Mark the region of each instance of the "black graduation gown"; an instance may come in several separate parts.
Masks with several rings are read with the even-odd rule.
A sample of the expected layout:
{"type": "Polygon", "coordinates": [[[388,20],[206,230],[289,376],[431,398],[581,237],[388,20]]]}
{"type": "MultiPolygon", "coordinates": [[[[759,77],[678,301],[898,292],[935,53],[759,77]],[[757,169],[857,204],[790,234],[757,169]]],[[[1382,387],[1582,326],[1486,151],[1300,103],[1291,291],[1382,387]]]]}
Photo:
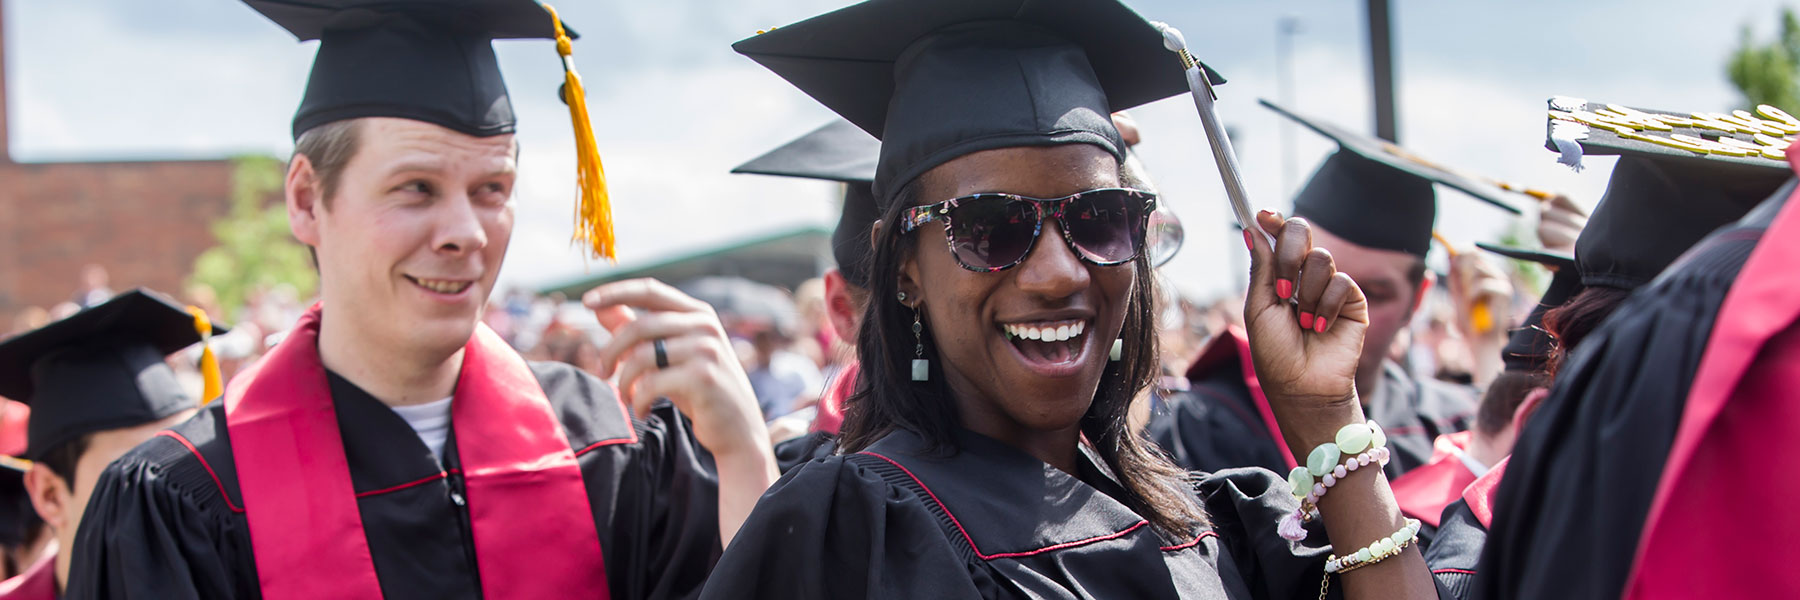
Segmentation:
{"type": "MultiPolygon", "coordinates": [[[[1255,466],[1283,473],[1290,469],[1242,375],[1241,364],[1236,359],[1201,361],[1190,373],[1191,389],[1171,394],[1167,411],[1155,416],[1148,427],[1149,436],[1167,451],[1178,466],[1190,470],[1211,472],[1229,468],[1255,466]]],[[[1378,393],[1364,403],[1367,416],[1382,426],[1388,437],[1392,458],[1385,469],[1390,480],[1431,460],[1435,437],[1468,429],[1478,402],[1469,388],[1432,379],[1416,380],[1390,360],[1383,365],[1383,383],[1378,393]]],[[[1232,342],[1222,336],[1215,344],[1232,342]]]]}
{"type": "Polygon", "coordinates": [[[1425,549],[1425,559],[1440,588],[1448,591],[1452,597],[1463,600],[1471,597],[1480,557],[1488,535],[1487,530],[1476,517],[1465,500],[1460,499],[1446,506],[1434,539],[1425,549]]]}
{"type": "Polygon", "coordinates": [[[1165,540],[1114,496],[1123,494],[1092,458],[1084,456],[1080,480],[1000,442],[966,431],[957,436],[960,450],[949,456],[927,454],[918,435],[903,431],[891,434],[862,453],[812,461],[787,474],[764,496],[718,565],[702,597],[710,599],[761,598],[822,599],[853,598],[1316,598],[1328,549],[1291,544],[1274,533],[1277,518],[1297,505],[1277,474],[1247,469],[1196,478],[1196,492],[1210,513],[1213,525],[1195,540],[1165,540]]]}
{"type": "Polygon", "coordinates": [[[774,444],[773,450],[779,472],[784,474],[801,465],[812,460],[828,457],[834,454],[837,448],[836,444],[837,438],[835,434],[824,432],[813,432],[774,444]]]}
{"type": "MultiPolygon", "coordinates": [[[[187,441],[161,435],[131,451],[102,472],[78,534],[68,598],[260,598],[258,578],[221,402],[214,404],[172,430],[187,441]]],[[[716,471],[710,455],[694,441],[688,423],[668,402],[659,403],[647,421],[627,421],[609,387],[598,379],[560,363],[531,363],[532,370],[563,425],[582,472],[605,559],[612,599],[694,597],[719,554],[716,471]],[[594,444],[630,437],[635,427],[638,443],[594,444]]],[[[481,594],[452,433],[441,465],[401,416],[341,378],[331,374],[331,390],[367,540],[383,595],[389,598],[478,598],[481,594]]]]}
{"type": "MultiPolygon", "coordinates": [[[[1713,232],[1650,284],[1632,295],[1578,347],[1561,369],[1550,393],[1520,433],[1495,501],[1495,514],[1475,585],[1477,598],[1617,598],[1623,592],[1643,527],[1721,304],[1757,241],[1785,203],[1792,182],[1737,223],[1713,232]]],[[[1755,526],[1752,506],[1744,526],[1755,526]]]]}

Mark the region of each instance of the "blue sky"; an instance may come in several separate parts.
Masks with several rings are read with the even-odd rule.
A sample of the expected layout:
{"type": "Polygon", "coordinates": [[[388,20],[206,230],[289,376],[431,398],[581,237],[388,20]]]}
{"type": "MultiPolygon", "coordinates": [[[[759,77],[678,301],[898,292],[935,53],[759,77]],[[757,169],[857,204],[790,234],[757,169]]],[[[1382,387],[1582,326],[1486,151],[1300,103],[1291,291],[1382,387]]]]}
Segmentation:
{"type": "MultiPolygon", "coordinates": [[[[630,263],[797,226],[834,223],[836,187],[827,183],[727,174],[731,167],[833,118],[828,111],[728,47],[737,39],[844,5],[843,0],[562,0],[561,13],[585,35],[576,48],[617,208],[623,261],[630,263]]],[[[1569,193],[1589,205],[1599,198],[1611,162],[1600,158],[1580,175],[1558,165],[1542,146],[1544,99],[1562,94],[1651,108],[1722,111],[1740,103],[1722,68],[1746,24],[1766,39],[1781,3],[1766,0],[1563,2],[1540,0],[1471,3],[1393,0],[1401,142],[1416,152],[1455,167],[1569,193]]],[[[22,161],[221,156],[249,152],[285,156],[291,149],[289,125],[317,45],[300,43],[250,9],[232,0],[0,0],[5,3],[6,76],[13,156],[22,161]]],[[[1282,208],[1300,181],[1284,181],[1282,122],[1254,101],[1276,97],[1276,28],[1283,16],[1298,19],[1302,31],[1293,38],[1294,109],[1368,132],[1372,122],[1362,1],[1127,0],[1140,14],[1181,27],[1197,54],[1231,80],[1219,90],[1221,114],[1234,131],[1253,201],[1260,206],[1282,208]]],[[[502,280],[523,286],[562,280],[595,268],[567,245],[574,156],[566,109],[554,97],[561,69],[549,42],[514,41],[497,44],[518,113],[523,154],[519,222],[502,280]]],[[[1140,155],[1189,230],[1187,245],[1167,272],[1191,293],[1216,294],[1239,286],[1242,255],[1191,101],[1181,96],[1133,111],[1146,132],[1140,155]]],[[[1514,221],[1455,192],[1443,192],[1438,228],[1465,246],[1496,237],[1514,221]]],[[[1296,128],[1291,157],[1301,180],[1334,145],[1296,128]]]]}

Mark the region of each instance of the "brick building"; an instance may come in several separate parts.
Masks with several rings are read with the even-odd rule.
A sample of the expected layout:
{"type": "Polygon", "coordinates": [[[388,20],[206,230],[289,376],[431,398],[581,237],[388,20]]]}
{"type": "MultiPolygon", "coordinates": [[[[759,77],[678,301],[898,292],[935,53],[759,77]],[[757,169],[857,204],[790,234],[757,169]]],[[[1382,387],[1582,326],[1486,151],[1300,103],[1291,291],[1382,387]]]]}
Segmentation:
{"type": "MultiPolygon", "coordinates": [[[[84,265],[97,264],[107,268],[114,291],[142,285],[178,295],[196,257],[214,243],[209,224],[229,212],[233,167],[229,160],[123,161],[16,163],[9,154],[6,100],[6,43],[0,33],[0,333],[6,332],[16,311],[29,306],[47,307],[74,298],[84,265]]],[[[0,0],[0,32],[4,30],[4,0],[0,0]]]]}

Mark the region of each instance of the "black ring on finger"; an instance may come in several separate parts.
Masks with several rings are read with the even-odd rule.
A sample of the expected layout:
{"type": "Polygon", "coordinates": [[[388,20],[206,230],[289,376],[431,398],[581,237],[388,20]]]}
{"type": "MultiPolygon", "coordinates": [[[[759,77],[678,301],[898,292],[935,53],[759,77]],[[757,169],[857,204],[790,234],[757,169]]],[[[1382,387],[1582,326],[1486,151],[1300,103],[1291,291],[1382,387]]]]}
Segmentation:
{"type": "Polygon", "coordinates": [[[663,339],[659,338],[653,340],[654,360],[658,369],[666,369],[669,365],[665,344],[663,339]]]}

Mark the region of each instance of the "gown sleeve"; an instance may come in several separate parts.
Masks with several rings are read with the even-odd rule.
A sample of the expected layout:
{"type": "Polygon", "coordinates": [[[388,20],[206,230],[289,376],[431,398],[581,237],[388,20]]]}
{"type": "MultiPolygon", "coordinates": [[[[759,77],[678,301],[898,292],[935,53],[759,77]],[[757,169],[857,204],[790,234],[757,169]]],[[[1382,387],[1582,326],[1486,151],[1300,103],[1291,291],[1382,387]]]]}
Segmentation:
{"type": "MultiPolygon", "coordinates": [[[[1237,576],[1247,584],[1257,598],[1282,599],[1317,599],[1325,563],[1330,553],[1330,545],[1310,546],[1305,544],[1321,544],[1325,534],[1316,521],[1309,525],[1310,535],[1304,542],[1291,542],[1279,536],[1276,529],[1281,516],[1298,508],[1298,503],[1272,471],[1259,468],[1239,468],[1197,475],[1194,486],[1237,576]]],[[[1331,597],[1339,597],[1334,584],[1331,597]]],[[[1221,576],[1232,576],[1222,568],[1221,576]]]]}
{"type": "MultiPolygon", "coordinates": [[[[1326,561],[1332,553],[1321,522],[1315,520],[1307,525],[1309,536],[1301,542],[1291,542],[1278,535],[1277,524],[1281,516],[1298,508],[1298,502],[1288,490],[1282,477],[1271,471],[1259,468],[1239,468],[1208,474],[1195,474],[1194,486],[1227,555],[1221,562],[1221,577],[1233,576],[1223,566],[1226,559],[1256,599],[1317,599],[1326,561]]],[[[1333,577],[1327,598],[1342,598],[1342,588],[1338,577],[1333,577]]],[[[1453,597],[1439,584],[1436,592],[1441,599],[1453,597]]]]}
{"type": "Polygon", "coordinates": [[[706,584],[702,599],[771,598],[815,600],[846,598],[893,599],[924,598],[992,598],[998,596],[994,580],[951,546],[935,516],[912,492],[889,484],[881,475],[842,456],[809,462],[788,473],[761,499],[706,584]]]}
{"type": "Polygon", "coordinates": [[[249,556],[248,549],[232,549],[229,508],[218,506],[224,500],[200,494],[218,495],[209,480],[204,490],[181,485],[181,474],[168,475],[160,466],[127,457],[108,466],[99,477],[76,537],[65,598],[80,600],[239,598],[255,597],[255,571],[242,572],[227,556],[249,556]]]}
{"type": "Polygon", "coordinates": [[[614,460],[619,478],[611,502],[595,501],[594,510],[611,524],[602,532],[608,576],[613,598],[642,599],[694,598],[720,554],[717,471],[711,455],[694,439],[690,424],[669,402],[658,401],[647,420],[634,422],[639,441],[596,450],[600,452],[616,452],[602,460],[614,460]]]}

